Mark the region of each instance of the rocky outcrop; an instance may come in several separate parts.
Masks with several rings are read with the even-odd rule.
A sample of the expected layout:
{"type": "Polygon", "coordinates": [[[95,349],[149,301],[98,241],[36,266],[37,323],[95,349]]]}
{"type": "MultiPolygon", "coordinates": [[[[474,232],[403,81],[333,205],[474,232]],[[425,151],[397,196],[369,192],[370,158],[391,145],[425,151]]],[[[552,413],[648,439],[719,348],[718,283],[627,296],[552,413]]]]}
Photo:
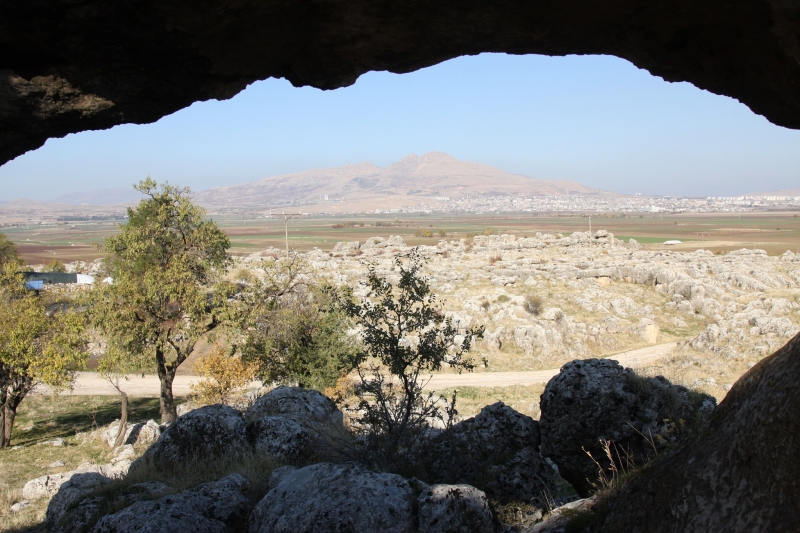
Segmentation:
{"type": "Polygon", "coordinates": [[[332,89],[353,84],[360,75],[371,70],[410,72],[457,56],[491,51],[518,54],[606,54],[621,57],[669,81],[688,81],[703,89],[736,98],[778,125],[800,129],[800,65],[795,36],[800,32],[796,4],[769,0],[736,4],[678,0],[667,10],[652,2],[583,3],[566,5],[509,0],[487,10],[483,4],[449,1],[417,4],[401,9],[391,1],[270,2],[246,3],[219,1],[200,5],[146,0],[134,4],[87,1],[77,3],[41,0],[34,2],[6,2],[0,8],[0,164],[43,144],[46,139],[89,129],[105,129],[121,123],[147,123],[201,100],[230,98],[255,80],[281,76],[295,85],[332,89]]]}
{"type": "Polygon", "coordinates": [[[31,481],[26,484],[23,492],[28,499],[35,499],[52,496],[47,508],[45,519],[47,530],[53,533],[82,533],[91,522],[95,520],[101,511],[101,498],[89,496],[96,491],[111,485],[114,481],[123,478],[131,465],[131,461],[123,459],[113,464],[104,465],[82,464],[76,470],[52,476],[45,476],[31,481]]]}
{"type": "MultiPolygon", "coordinates": [[[[125,431],[124,444],[139,445],[151,444],[158,440],[161,434],[161,427],[154,420],[147,420],[149,421],[135,424],[127,423],[125,431]]],[[[106,442],[108,446],[114,446],[119,429],[120,422],[117,421],[110,424],[101,434],[101,438],[106,442]]]]}
{"type": "Polygon", "coordinates": [[[550,512],[543,521],[523,530],[522,533],[576,533],[587,530],[588,523],[594,520],[593,515],[595,511],[596,501],[596,497],[573,501],[559,507],[550,512]]]}
{"type": "Polygon", "coordinates": [[[559,488],[559,479],[555,471],[539,454],[540,434],[538,422],[518,412],[499,401],[482,409],[478,415],[457,424],[436,438],[426,450],[427,481],[434,483],[470,484],[483,491],[491,498],[500,503],[522,502],[532,505],[540,518],[546,507],[545,502],[546,496],[557,495],[559,488]]]}
{"type": "Polygon", "coordinates": [[[461,532],[478,533],[494,533],[492,516],[486,496],[483,492],[469,485],[433,485],[422,492],[418,499],[418,515],[419,533],[457,533],[461,532]]]}
{"type": "Polygon", "coordinates": [[[91,533],[159,533],[167,531],[190,531],[194,533],[221,533],[243,530],[247,514],[252,504],[243,494],[249,484],[246,478],[238,474],[230,474],[222,479],[201,485],[178,494],[166,496],[155,500],[137,502],[115,513],[105,516],[91,529],[91,533]]]}
{"type": "Polygon", "coordinates": [[[267,416],[258,419],[248,425],[247,431],[256,453],[274,458],[284,463],[296,463],[312,455],[315,450],[316,439],[310,431],[292,419],[281,416],[267,416]]]}
{"type": "Polygon", "coordinates": [[[260,398],[245,412],[245,420],[250,423],[267,416],[281,416],[293,420],[307,429],[317,432],[331,432],[335,433],[343,429],[343,414],[330,399],[315,390],[298,387],[279,386],[260,398]]]}
{"type": "Polygon", "coordinates": [[[134,470],[148,463],[157,469],[173,468],[177,465],[182,465],[216,459],[236,460],[251,453],[252,448],[247,438],[246,425],[242,414],[233,408],[223,405],[210,405],[192,411],[180,417],[163,432],[160,437],[133,466],[134,470]]]}
{"type": "Polygon", "coordinates": [[[700,425],[714,409],[715,401],[712,397],[689,391],[684,387],[671,385],[664,377],[644,378],[608,359],[576,360],[563,366],[559,374],[549,381],[541,398],[541,454],[555,462],[562,477],[571,483],[581,496],[588,496],[598,478],[598,468],[596,460],[607,472],[611,464],[603,443],[608,442],[617,469],[631,470],[634,466],[642,466],[655,452],[675,443],[700,425]]]}
{"type": "Polygon", "coordinates": [[[685,443],[680,449],[656,462],[624,486],[616,500],[612,502],[601,531],[608,533],[623,531],[634,533],[696,533],[714,531],[746,531],[795,532],[800,521],[800,459],[797,454],[800,444],[800,390],[797,379],[800,374],[800,334],[777,352],[761,361],[737,381],[711,417],[708,425],[697,437],[685,443]]]}
{"type": "Polygon", "coordinates": [[[295,470],[283,471],[275,485],[257,505],[249,517],[249,533],[318,533],[363,532],[410,533],[416,529],[415,494],[408,482],[398,475],[372,472],[358,466],[322,463],[295,470]]]}
{"type": "Polygon", "coordinates": [[[51,497],[58,493],[61,487],[75,476],[79,474],[95,474],[108,480],[121,479],[127,474],[128,470],[131,465],[130,461],[121,461],[115,464],[99,465],[88,463],[81,464],[77,469],[63,473],[42,476],[27,482],[23,488],[23,497],[27,500],[35,500],[43,498],[51,497]]]}

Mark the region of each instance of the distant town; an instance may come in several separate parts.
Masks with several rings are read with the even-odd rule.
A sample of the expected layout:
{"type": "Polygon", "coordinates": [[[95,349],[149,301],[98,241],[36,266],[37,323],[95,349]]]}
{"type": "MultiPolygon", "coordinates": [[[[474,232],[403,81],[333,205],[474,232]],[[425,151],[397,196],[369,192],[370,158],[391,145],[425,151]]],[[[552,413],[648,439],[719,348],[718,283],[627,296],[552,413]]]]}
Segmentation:
{"type": "Polygon", "coordinates": [[[504,212],[574,212],[629,213],[738,212],[800,210],[800,196],[767,196],[751,195],[724,197],[656,197],[636,195],[631,196],[558,195],[554,196],[518,197],[502,196],[480,196],[464,198],[435,197],[431,203],[413,207],[385,210],[376,210],[375,213],[416,212],[454,212],[477,213],[504,212]]]}

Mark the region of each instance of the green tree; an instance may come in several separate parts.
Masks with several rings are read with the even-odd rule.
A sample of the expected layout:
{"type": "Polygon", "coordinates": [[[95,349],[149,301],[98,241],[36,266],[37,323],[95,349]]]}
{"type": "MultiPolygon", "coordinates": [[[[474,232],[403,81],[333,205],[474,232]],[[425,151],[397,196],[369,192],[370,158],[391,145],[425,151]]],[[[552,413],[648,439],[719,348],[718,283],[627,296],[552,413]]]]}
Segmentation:
{"type": "Polygon", "coordinates": [[[423,392],[423,373],[440,370],[444,364],[458,371],[471,371],[475,365],[473,359],[465,357],[475,338],[482,338],[483,327],[472,328],[459,335],[450,318],[446,318],[421,271],[424,261],[414,248],[405,258],[397,256],[396,263],[400,279],[395,287],[371,268],[365,283],[368,295],[358,303],[340,293],[340,306],[347,315],[354,319],[361,330],[363,348],[357,355],[360,383],[357,392],[360,398],[361,426],[367,430],[366,439],[372,460],[386,467],[396,467],[419,442],[421,437],[434,420],[449,426],[455,415],[455,394],[447,404],[432,392],[423,392]]]}
{"type": "Polygon", "coordinates": [[[57,272],[61,273],[66,272],[66,267],[63,262],[57,259],[53,259],[45,265],[45,272],[57,272]]]}
{"type": "Polygon", "coordinates": [[[192,352],[197,340],[226,323],[227,302],[232,290],[232,284],[214,282],[229,263],[227,252],[231,242],[214,222],[206,219],[205,211],[191,202],[189,189],[172,186],[166,183],[160,186],[149,177],[133,187],[146,196],[137,207],[128,209],[128,222],[120,226],[120,233],[105,240],[105,265],[114,282],[107,284],[98,284],[92,292],[92,321],[111,344],[130,354],[148,353],[153,357],[160,382],[160,403],[162,422],[169,423],[177,418],[172,386],[177,369],[192,352]]]}
{"type": "Polygon", "coordinates": [[[130,353],[115,338],[111,343],[106,343],[105,348],[98,361],[97,372],[113,386],[120,395],[120,425],[114,444],[114,448],[123,444],[126,431],[129,401],[127,393],[123,389],[120,383],[128,380],[128,374],[139,372],[152,366],[152,362],[147,353],[130,353]]]}
{"type": "Polygon", "coordinates": [[[289,383],[320,390],[333,386],[340,377],[353,369],[356,352],[356,342],[345,333],[353,323],[335,306],[330,291],[312,282],[308,266],[295,255],[290,258],[265,261],[261,266],[262,274],[251,285],[247,297],[242,299],[246,308],[247,317],[244,329],[248,331],[243,347],[244,360],[260,362],[259,376],[264,382],[289,383]]]}
{"type": "Polygon", "coordinates": [[[8,238],[4,233],[0,233],[0,265],[10,262],[16,263],[19,259],[18,251],[15,243],[8,239],[8,238]]]}
{"type": "Polygon", "coordinates": [[[88,356],[85,347],[84,330],[85,318],[65,305],[52,306],[49,312],[46,298],[24,288],[24,277],[16,273],[16,263],[8,262],[0,270],[0,430],[0,447],[9,446],[18,406],[37,384],[45,384],[56,390],[67,388],[73,383],[76,370],[84,366],[88,356]]]}

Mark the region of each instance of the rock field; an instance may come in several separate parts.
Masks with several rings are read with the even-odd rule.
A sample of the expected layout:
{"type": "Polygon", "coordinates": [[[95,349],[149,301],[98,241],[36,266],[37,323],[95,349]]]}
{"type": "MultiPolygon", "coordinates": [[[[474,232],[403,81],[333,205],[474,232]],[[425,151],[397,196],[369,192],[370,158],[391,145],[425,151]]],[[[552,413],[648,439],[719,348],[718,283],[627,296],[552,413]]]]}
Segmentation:
{"type": "MultiPolygon", "coordinates": [[[[475,355],[488,361],[488,371],[554,369],[572,360],[604,356],[651,344],[678,341],[683,359],[671,361],[674,368],[660,368],[656,371],[686,386],[700,386],[721,399],[737,377],[759,360],[779,348],[800,329],[800,256],[788,251],[778,258],[758,249],[742,249],[719,256],[705,250],[682,252],[642,250],[634,238],[625,243],[603,229],[592,233],[579,231],[568,236],[538,233],[533,237],[517,238],[513,235],[479,235],[470,240],[441,240],[435,245],[417,247],[428,262],[425,268],[431,286],[444,303],[444,309],[458,327],[485,325],[485,337],[475,345],[475,355]],[[717,365],[684,377],[681,367],[717,365]],[[539,300],[534,313],[526,302],[532,297],[539,300]]],[[[368,238],[366,242],[339,242],[330,253],[317,249],[299,254],[309,265],[309,278],[353,287],[356,296],[366,294],[360,284],[370,268],[396,282],[395,257],[412,249],[399,236],[368,238]]],[[[243,269],[258,274],[264,261],[285,256],[282,250],[273,248],[236,259],[230,276],[243,269]]],[[[96,274],[100,264],[79,262],[67,265],[69,270],[96,274]]]]}
{"type": "MultiPolygon", "coordinates": [[[[486,327],[485,339],[476,345],[493,370],[533,370],[556,367],[576,358],[590,358],[652,343],[684,340],[683,351],[714,354],[724,359],[753,362],[774,351],[800,330],[800,256],[788,251],[779,257],[769,256],[762,250],[743,249],[719,256],[703,249],[694,252],[646,251],[633,239],[625,243],[603,229],[592,233],[576,232],[569,236],[544,234],[518,239],[513,235],[475,236],[471,242],[441,240],[437,245],[418,247],[428,262],[426,270],[432,287],[445,300],[445,310],[459,327],[482,324],[486,327]],[[526,310],[526,296],[541,298],[541,309],[537,315],[526,310]]],[[[359,284],[370,265],[380,274],[394,281],[394,256],[410,249],[398,235],[386,239],[374,236],[362,244],[355,242],[338,243],[330,253],[316,250],[303,254],[315,276],[354,287],[356,296],[365,294],[359,284]]],[[[280,250],[270,249],[237,259],[237,267],[256,270],[265,258],[283,256],[280,250]]]]}
{"type": "MultiPolygon", "coordinates": [[[[604,441],[614,444],[618,459],[634,468],[657,458],[625,487],[599,531],[638,531],[656,517],[649,510],[658,506],[660,516],[675,516],[686,505],[675,495],[696,492],[691,513],[680,515],[686,531],[730,530],[733,523],[785,526],[796,516],[796,475],[783,481],[781,471],[797,471],[797,462],[773,436],[776,426],[790,427],[787,443],[796,441],[796,365],[800,335],[787,344],[800,328],[800,257],[789,252],[774,258],[759,250],[741,250],[718,256],[703,250],[690,253],[642,251],[634,239],[626,243],[601,230],[593,234],[547,235],[518,239],[511,235],[493,235],[420,247],[432,288],[446,299],[445,311],[460,328],[483,324],[487,333],[477,348],[492,369],[536,369],[564,365],[542,393],[540,421],[499,402],[485,407],[478,415],[431,434],[413,477],[371,470],[333,451],[349,429],[341,411],[324,394],[295,387],[277,387],[243,411],[223,405],[204,406],[184,413],[167,428],[151,421],[127,426],[125,445],[115,448],[109,465],[84,464],[74,471],[32,479],[25,487],[16,513],[34,500],[50,498],[45,524],[51,531],[140,531],[363,532],[370,531],[424,532],[587,531],[574,520],[602,504],[594,495],[599,470],[614,476],[613,452],[604,457],[604,441]],[[630,347],[679,340],[678,350],[662,368],[700,367],[704,373],[716,365],[720,379],[740,380],[731,387],[710,376],[690,383],[626,369],[612,359],[593,358],[630,347]],[[729,497],[760,483],[758,504],[739,514],[715,511],[729,497]],[[232,469],[187,485],[181,467],[211,471],[223,464],[232,469]],[[760,459],[758,471],[752,472],[748,438],[779,460],[760,459]],[[707,392],[715,388],[731,393],[720,405],[707,392]],[[780,412],[770,411],[773,399],[783,403],[780,412]],[[724,480],[713,473],[727,468],[724,480]],[[723,482],[724,491],[708,488],[723,482]],[[770,501],[770,490],[781,493],[770,501]]],[[[351,286],[358,297],[368,267],[395,282],[395,257],[411,249],[397,236],[337,245],[331,253],[316,250],[303,254],[310,278],[351,286]]],[[[258,272],[266,260],[283,256],[279,250],[271,249],[236,260],[231,276],[243,269],[258,272]]],[[[98,439],[112,446],[119,422],[74,439],[98,439]]],[[[69,266],[90,273],[94,264],[69,266]]],[[[667,523],[659,531],[680,531],[667,523]]]]}

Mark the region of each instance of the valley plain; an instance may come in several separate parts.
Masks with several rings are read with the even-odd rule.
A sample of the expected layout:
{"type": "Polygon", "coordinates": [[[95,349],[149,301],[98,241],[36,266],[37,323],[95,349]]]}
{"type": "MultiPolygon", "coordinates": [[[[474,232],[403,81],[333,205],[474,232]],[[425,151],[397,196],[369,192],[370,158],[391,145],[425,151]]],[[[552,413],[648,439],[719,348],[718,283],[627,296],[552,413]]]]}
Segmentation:
{"type": "MultiPolygon", "coordinates": [[[[431,245],[439,241],[438,230],[445,230],[447,240],[466,238],[471,234],[480,234],[488,229],[498,234],[507,233],[522,237],[541,232],[568,234],[589,229],[589,213],[555,214],[508,213],[488,215],[423,215],[417,214],[373,215],[357,214],[342,216],[304,215],[288,221],[289,246],[291,250],[306,251],[318,248],[329,252],[340,241],[365,241],[368,237],[399,235],[410,245],[431,245]],[[433,230],[434,238],[414,237],[417,230],[433,230]]],[[[764,213],[720,214],[645,214],[615,215],[591,214],[592,229],[604,228],[624,240],[634,238],[648,250],[668,249],[691,251],[702,248],[715,252],[725,252],[742,248],[760,248],[775,256],[789,250],[796,252],[800,241],[800,219],[795,212],[768,212],[764,213]],[[663,245],[666,240],[682,240],[680,245],[663,245]]],[[[107,210],[84,206],[82,218],[96,217],[88,220],[65,220],[79,215],[60,215],[51,220],[17,214],[0,209],[0,230],[16,243],[24,260],[31,264],[45,263],[55,258],[64,262],[92,260],[100,256],[96,247],[106,237],[116,232],[116,224],[124,222],[124,209],[107,210]]],[[[233,216],[211,212],[209,216],[217,221],[230,238],[234,255],[245,255],[271,246],[285,248],[285,231],[282,214],[233,216]]]]}

